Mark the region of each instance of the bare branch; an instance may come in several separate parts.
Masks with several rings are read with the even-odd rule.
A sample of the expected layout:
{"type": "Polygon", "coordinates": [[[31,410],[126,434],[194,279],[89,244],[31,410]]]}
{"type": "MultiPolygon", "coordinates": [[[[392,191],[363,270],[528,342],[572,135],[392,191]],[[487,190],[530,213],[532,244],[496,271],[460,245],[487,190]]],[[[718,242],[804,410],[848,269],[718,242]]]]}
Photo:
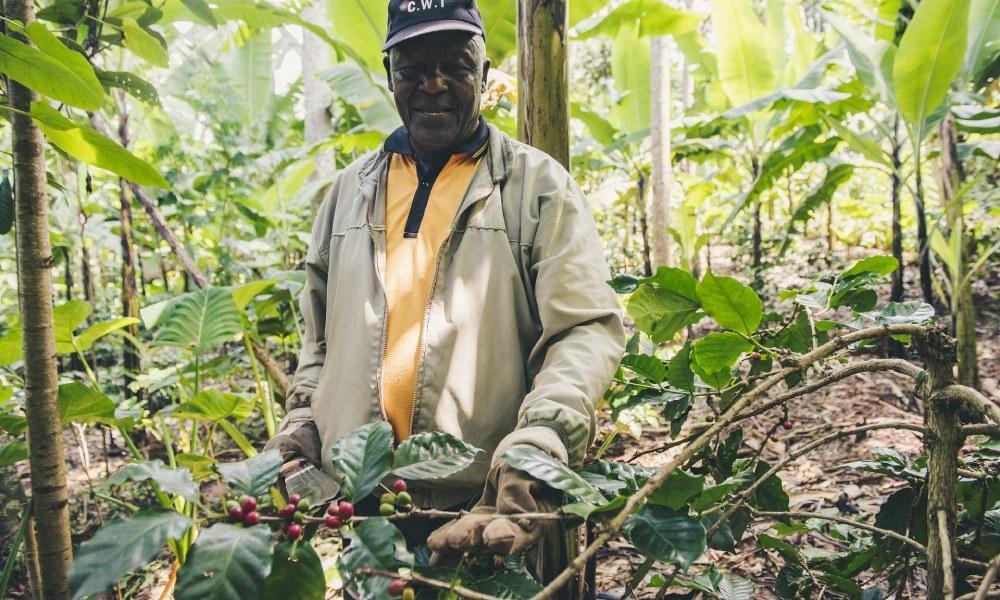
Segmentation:
{"type": "Polygon", "coordinates": [[[938,510],[936,514],[937,520],[938,530],[940,538],[941,554],[944,579],[944,592],[945,600],[953,600],[955,592],[954,567],[952,559],[952,544],[948,520],[948,513],[944,510],[938,510]]]}
{"type": "Polygon", "coordinates": [[[926,553],[926,547],[921,544],[917,541],[893,531],[866,524],[848,518],[813,512],[789,511],[782,512],[776,511],[761,511],[751,508],[751,510],[755,515],[763,517],[779,518],[783,517],[801,519],[817,519],[830,521],[848,525],[862,529],[904,542],[922,553],[926,553]]]}
{"type": "Polygon", "coordinates": [[[986,416],[996,424],[1000,424],[1000,407],[973,388],[956,384],[945,386],[937,394],[953,399],[965,405],[986,416]]]}
{"type": "Polygon", "coordinates": [[[735,501],[705,533],[709,540],[733,514],[748,501],[759,487],[793,461],[818,448],[842,438],[878,429],[904,429],[923,433],[927,432],[923,426],[904,422],[886,422],[871,424],[835,432],[816,440],[789,454],[742,492],[736,502],[735,501]]]}
{"type": "Polygon", "coordinates": [[[997,555],[990,561],[988,569],[974,597],[975,600],[984,600],[989,597],[995,597],[990,594],[989,589],[996,578],[998,571],[1000,571],[1000,555],[997,555]]]}
{"type": "Polygon", "coordinates": [[[966,436],[971,435],[986,435],[996,437],[1000,437],[1000,425],[988,424],[975,424],[973,425],[966,425],[962,427],[962,434],[966,436]]]}

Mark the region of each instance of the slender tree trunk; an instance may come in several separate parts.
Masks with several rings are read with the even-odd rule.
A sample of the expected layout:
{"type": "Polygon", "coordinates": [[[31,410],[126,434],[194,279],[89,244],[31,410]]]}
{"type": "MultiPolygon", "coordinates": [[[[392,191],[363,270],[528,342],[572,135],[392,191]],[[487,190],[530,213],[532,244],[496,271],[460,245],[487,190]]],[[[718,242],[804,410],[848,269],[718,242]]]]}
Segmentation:
{"type": "MultiPolygon", "coordinates": [[[[53,322],[52,268],[54,262],[49,238],[44,137],[29,116],[24,115],[38,96],[12,79],[7,87],[10,106],[18,111],[8,116],[12,124],[18,288],[18,297],[23,333],[25,396],[32,496],[35,502],[38,557],[42,578],[42,598],[52,600],[69,598],[67,573],[72,557],[66,472],[58,398],[58,381],[53,322]]],[[[28,24],[34,21],[34,4],[29,0],[7,0],[5,13],[8,18],[28,24]]]]}
{"type": "MultiPolygon", "coordinates": [[[[753,219],[752,240],[752,268],[754,272],[754,281],[759,283],[760,277],[760,269],[762,262],[762,243],[761,200],[758,198],[754,200],[752,208],[753,219]]],[[[758,158],[755,155],[751,160],[753,174],[752,181],[755,181],[759,177],[760,171],[760,166],[758,158]]]]}
{"type": "Polygon", "coordinates": [[[74,283],[72,265],[72,259],[70,254],[70,250],[68,246],[63,246],[64,270],[64,283],[66,290],[66,300],[69,301],[73,299],[73,291],[74,283]]]}
{"type": "Polygon", "coordinates": [[[519,92],[518,113],[518,136],[520,140],[544,151],[561,163],[565,168],[570,169],[569,138],[568,65],[568,33],[567,0],[519,0],[518,20],[519,40],[521,47],[518,57],[519,92]]]}
{"type": "Polygon", "coordinates": [[[924,302],[934,305],[934,297],[931,276],[929,241],[925,208],[925,200],[922,176],[922,160],[915,152],[915,195],[914,199],[917,216],[917,239],[919,251],[919,264],[920,286],[924,302]]]}
{"type": "Polygon", "coordinates": [[[643,271],[646,277],[652,276],[653,272],[653,266],[651,256],[651,251],[650,238],[647,217],[646,195],[645,190],[647,186],[645,175],[640,172],[637,181],[637,206],[638,224],[640,229],[642,245],[643,271]]]}
{"type": "Polygon", "coordinates": [[[924,441],[928,455],[927,512],[927,598],[944,598],[946,562],[945,555],[956,557],[954,539],[956,519],[955,493],[957,482],[958,454],[963,442],[959,417],[959,401],[940,391],[953,383],[952,369],[955,363],[955,350],[953,342],[939,331],[931,331],[925,340],[918,340],[918,345],[927,367],[930,393],[927,403],[925,419],[929,432],[924,441]],[[939,512],[944,514],[945,525],[943,535],[939,520],[939,512]]]}
{"type": "Polygon", "coordinates": [[[953,116],[949,114],[942,122],[939,129],[941,142],[941,182],[942,198],[948,221],[949,239],[955,232],[959,232],[960,238],[958,246],[952,249],[957,252],[955,264],[956,272],[950,273],[952,284],[952,300],[951,305],[954,331],[957,341],[957,352],[959,383],[974,388],[978,387],[978,369],[975,308],[973,302],[971,277],[966,277],[966,239],[963,219],[962,200],[953,201],[964,178],[964,174],[957,153],[957,133],[953,116]]]}
{"type": "MultiPolygon", "coordinates": [[[[311,146],[329,139],[331,131],[329,107],[333,96],[332,90],[327,82],[318,76],[328,69],[330,64],[330,49],[326,43],[308,30],[303,30],[302,63],[305,111],[304,124],[306,144],[311,146]]],[[[303,9],[302,17],[307,21],[328,29],[330,24],[327,13],[327,0],[315,0],[303,9]]],[[[328,149],[315,153],[314,158],[316,167],[311,179],[318,179],[333,173],[335,169],[333,150],[328,149]]],[[[317,194],[314,199],[313,214],[318,209],[323,195],[317,194]]]]}
{"type": "Polygon", "coordinates": [[[671,128],[670,115],[672,98],[671,75],[671,57],[672,41],[667,37],[655,37],[651,44],[651,63],[653,96],[652,105],[652,163],[651,167],[652,189],[650,205],[650,220],[652,227],[651,245],[653,268],[671,265],[671,237],[668,231],[671,225],[671,191],[672,175],[671,128]]]}
{"type": "Polygon", "coordinates": [[[898,115],[894,118],[893,128],[891,160],[892,164],[891,187],[892,217],[892,255],[898,262],[899,267],[892,273],[892,281],[891,302],[902,302],[904,294],[904,280],[905,266],[902,248],[903,236],[901,224],[901,192],[902,188],[901,173],[902,164],[900,156],[899,119],[898,115]]]}
{"type": "MultiPolygon", "coordinates": [[[[123,317],[139,319],[139,305],[136,286],[136,274],[131,199],[126,181],[119,178],[120,222],[120,233],[122,253],[122,279],[123,317]]],[[[141,372],[141,357],[139,351],[127,340],[124,345],[123,364],[125,372],[123,389],[125,398],[136,397],[130,386],[134,379],[133,374],[141,372]]],[[[123,109],[120,114],[119,135],[123,146],[127,148],[130,144],[129,125],[129,113],[123,109]]],[[[139,335],[138,324],[127,326],[126,331],[137,340],[139,335]]],[[[121,97],[118,104],[124,106],[121,97]]]]}

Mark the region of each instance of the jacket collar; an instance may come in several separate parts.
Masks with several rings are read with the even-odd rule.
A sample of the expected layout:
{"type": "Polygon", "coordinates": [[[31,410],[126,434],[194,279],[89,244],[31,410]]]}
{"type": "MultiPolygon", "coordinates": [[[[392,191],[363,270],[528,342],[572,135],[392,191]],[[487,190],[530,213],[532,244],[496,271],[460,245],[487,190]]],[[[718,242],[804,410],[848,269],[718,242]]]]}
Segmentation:
{"type": "MultiPolygon", "coordinates": [[[[489,131],[485,161],[489,178],[486,182],[482,180],[482,170],[477,171],[470,186],[470,192],[459,210],[464,210],[467,202],[476,200],[489,191],[482,188],[502,185],[508,179],[512,171],[513,159],[513,143],[510,137],[491,124],[487,124],[489,131]]],[[[391,154],[384,145],[369,155],[362,164],[359,171],[359,186],[362,194],[371,206],[380,182],[385,180],[387,176],[389,158],[391,154]]]]}
{"type": "MultiPolygon", "coordinates": [[[[449,157],[455,154],[468,154],[475,155],[486,149],[491,132],[484,118],[480,115],[477,128],[471,137],[464,142],[449,148],[441,152],[440,159],[444,161],[449,157]]],[[[384,151],[411,157],[415,156],[410,141],[408,130],[404,127],[399,127],[388,137],[383,145],[384,151]]]]}

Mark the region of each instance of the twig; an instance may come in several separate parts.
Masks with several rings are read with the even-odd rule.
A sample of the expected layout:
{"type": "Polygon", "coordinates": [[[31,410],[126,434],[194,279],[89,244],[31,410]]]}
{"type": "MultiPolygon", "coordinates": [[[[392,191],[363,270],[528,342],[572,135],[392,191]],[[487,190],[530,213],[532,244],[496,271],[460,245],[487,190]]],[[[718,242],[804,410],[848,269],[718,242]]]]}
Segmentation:
{"type": "MultiPolygon", "coordinates": [[[[758,416],[786,403],[795,398],[812,392],[853,375],[865,372],[890,371],[899,372],[914,378],[921,372],[919,368],[902,359],[875,359],[844,368],[814,383],[802,386],[780,395],[764,404],[741,415],[732,421],[733,424],[758,416]]],[[[655,448],[638,451],[625,461],[630,463],[641,456],[652,453],[661,452],[689,442],[697,437],[698,433],[711,426],[711,422],[693,425],[693,433],[687,437],[672,441],[655,448]]]]}
{"type": "Polygon", "coordinates": [[[456,584],[447,583],[411,572],[407,573],[399,573],[371,567],[362,567],[353,572],[357,575],[368,575],[379,576],[393,579],[397,579],[451,592],[459,596],[473,600],[499,600],[497,597],[472,590],[456,584]]]}
{"type": "Polygon", "coordinates": [[[763,517],[780,518],[784,517],[802,519],[812,519],[812,518],[840,523],[852,526],[898,540],[907,544],[921,552],[926,552],[926,547],[921,544],[917,541],[896,532],[853,520],[848,518],[813,512],[791,511],[758,511],[751,507],[750,509],[755,515],[763,517]]]}
{"type": "Polygon", "coordinates": [[[818,448],[841,438],[877,429],[904,429],[926,433],[926,429],[920,425],[902,422],[883,422],[870,424],[854,428],[832,433],[806,445],[799,449],[789,454],[763,475],[755,480],[747,489],[742,492],[736,502],[735,501],[705,533],[709,540],[718,530],[738,509],[744,505],[759,487],[790,463],[818,448]]]}
{"type": "MultiPolygon", "coordinates": [[[[988,590],[996,578],[998,571],[1000,571],[1000,555],[996,555],[989,563],[988,569],[982,580],[978,589],[974,597],[975,600],[984,600],[989,597],[993,597],[988,590]]],[[[961,596],[964,598],[969,595],[961,596]]]]}
{"type": "Polygon", "coordinates": [[[986,416],[996,424],[1000,424],[1000,407],[988,399],[974,388],[956,384],[952,384],[945,387],[938,391],[937,394],[951,398],[960,402],[986,416]]]}
{"type": "Polygon", "coordinates": [[[940,538],[942,565],[944,580],[944,592],[945,600],[953,600],[955,592],[954,567],[951,554],[952,546],[951,537],[948,524],[948,516],[946,511],[942,510],[938,510],[936,514],[939,533],[940,538]]]}
{"type": "Polygon", "coordinates": [[[854,343],[868,339],[892,335],[926,335],[928,328],[917,325],[887,325],[855,331],[834,339],[795,359],[788,359],[789,365],[763,379],[758,387],[751,390],[744,396],[735,400],[729,409],[706,431],[670,461],[627,500],[625,505],[609,523],[606,530],[599,535],[556,577],[537,594],[531,600],[548,600],[572,579],[574,573],[581,570],[600,547],[619,531],[626,519],[639,508],[650,495],[659,488],[674,471],[689,460],[713,439],[716,434],[734,421],[745,407],[792,374],[800,372],[819,360],[854,343]]]}
{"type": "Polygon", "coordinates": [[[988,435],[996,437],[1000,437],[1000,425],[988,424],[976,424],[972,425],[966,425],[962,427],[962,431],[963,435],[988,435]]]}

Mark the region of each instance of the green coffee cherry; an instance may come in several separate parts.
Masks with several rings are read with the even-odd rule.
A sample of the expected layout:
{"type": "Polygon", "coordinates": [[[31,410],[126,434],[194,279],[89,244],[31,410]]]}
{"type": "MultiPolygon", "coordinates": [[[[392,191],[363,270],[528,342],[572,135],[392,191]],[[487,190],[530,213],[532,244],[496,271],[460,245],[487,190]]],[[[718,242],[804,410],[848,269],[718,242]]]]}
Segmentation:
{"type": "Polygon", "coordinates": [[[379,511],[382,516],[389,516],[395,514],[396,510],[394,504],[382,503],[380,506],[379,511]]]}
{"type": "Polygon", "coordinates": [[[412,497],[408,492],[404,491],[399,493],[396,497],[396,506],[408,506],[412,505],[412,497]]]}

